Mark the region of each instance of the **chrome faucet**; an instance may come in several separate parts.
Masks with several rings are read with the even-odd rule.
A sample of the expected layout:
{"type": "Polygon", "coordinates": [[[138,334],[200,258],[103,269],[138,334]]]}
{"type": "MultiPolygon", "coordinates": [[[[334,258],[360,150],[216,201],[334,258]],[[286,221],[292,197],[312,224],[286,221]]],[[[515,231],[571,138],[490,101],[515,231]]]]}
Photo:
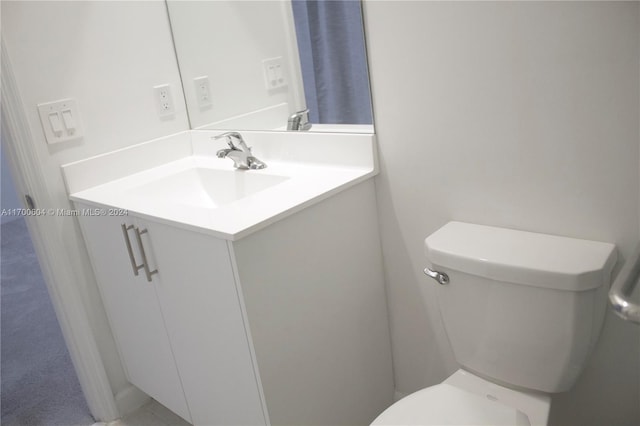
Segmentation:
{"type": "Polygon", "coordinates": [[[236,132],[227,132],[220,135],[213,137],[214,141],[225,137],[230,148],[217,151],[217,157],[222,159],[226,157],[232,159],[234,163],[234,167],[240,169],[261,169],[266,168],[266,164],[252,155],[251,147],[248,147],[240,133],[236,132]]]}
{"type": "Polygon", "coordinates": [[[309,110],[305,109],[297,112],[293,114],[289,117],[287,126],[287,130],[300,131],[306,131],[310,129],[312,125],[309,121],[309,110]]]}

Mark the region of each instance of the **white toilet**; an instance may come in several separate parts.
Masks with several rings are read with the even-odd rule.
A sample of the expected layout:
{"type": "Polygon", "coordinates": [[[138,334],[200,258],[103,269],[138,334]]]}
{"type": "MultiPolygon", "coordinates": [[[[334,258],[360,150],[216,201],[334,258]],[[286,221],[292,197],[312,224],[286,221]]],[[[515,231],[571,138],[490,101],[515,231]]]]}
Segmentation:
{"type": "Polygon", "coordinates": [[[597,340],[603,321],[611,272],[616,260],[615,246],[611,244],[456,222],[450,222],[425,240],[426,254],[433,267],[425,270],[435,281],[442,320],[456,359],[462,367],[442,383],[416,392],[396,402],[374,420],[373,425],[547,425],[551,394],[569,390],[580,374],[597,340]]]}

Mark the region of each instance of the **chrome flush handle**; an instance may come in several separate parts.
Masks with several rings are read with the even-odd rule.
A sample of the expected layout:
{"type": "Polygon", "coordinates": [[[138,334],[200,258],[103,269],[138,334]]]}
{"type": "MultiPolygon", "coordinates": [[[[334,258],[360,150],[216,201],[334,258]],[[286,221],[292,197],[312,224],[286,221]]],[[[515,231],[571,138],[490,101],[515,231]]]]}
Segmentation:
{"type": "Polygon", "coordinates": [[[436,280],[439,284],[444,285],[448,284],[449,282],[449,278],[447,274],[432,270],[428,267],[424,269],[424,273],[430,277],[436,280]]]}

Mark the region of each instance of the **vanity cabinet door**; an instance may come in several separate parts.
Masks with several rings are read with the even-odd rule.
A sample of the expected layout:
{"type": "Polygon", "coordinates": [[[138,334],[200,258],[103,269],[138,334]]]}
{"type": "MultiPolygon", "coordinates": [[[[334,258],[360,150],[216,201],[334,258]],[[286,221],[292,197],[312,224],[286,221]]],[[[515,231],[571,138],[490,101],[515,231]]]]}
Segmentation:
{"type": "MultiPolygon", "coordinates": [[[[144,269],[139,269],[137,277],[134,273],[126,241],[128,237],[136,265],[142,264],[142,255],[136,236],[136,226],[140,231],[144,229],[131,217],[81,216],[79,219],[104,304],[128,379],[133,384],[185,419],[190,420],[189,411],[187,407],[155,289],[161,278],[158,274],[152,276],[152,282],[147,281],[144,269]],[[134,226],[127,230],[126,236],[122,229],[123,224],[127,227],[134,226]]],[[[148,233],[140,235],[145,251],[149,250],[148,233]]],[[[80,209],[87,207],[79,205],[80,209]]]]}
{"type": "Polygon", "coordinates": [[[199,233],[185,230],[155,222],[145,222],[152,252],[147,254],[155,260],[160,279],[156,285],[157,292],[176,361],[194,424],[198,426],[221,425],[259,425],[267,422],[259,387],[259,379],[253,363],[248,335],[245,329],[239,294],[236,287],[231,257],[227,241],[199,233]]]}

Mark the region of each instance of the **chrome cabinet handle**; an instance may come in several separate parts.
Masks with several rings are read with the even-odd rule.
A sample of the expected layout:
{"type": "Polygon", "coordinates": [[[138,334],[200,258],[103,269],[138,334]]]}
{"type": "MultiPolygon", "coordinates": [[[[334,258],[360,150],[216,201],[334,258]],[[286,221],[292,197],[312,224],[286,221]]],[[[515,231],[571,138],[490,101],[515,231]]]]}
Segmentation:
{"type": "Polygon", "coordinates": [[[449,283],[449,279],[448,274],[435,271],[427,267],[427,268],[424,269],[424,273],[430,277],[436,280],[439,284],[444,285],[448,284],[449,283]]]}
{"type": "Polygon", "coordinates": [[[141,254],[143,262],[142,267],[144,268],[146,277],[148,282],[152,282],[152,275],[159,273],[157,269],[150,271],[147,258],[142,240],[141,235],[147,233],[147,229],[141,230],[137,227],[135,227],[136,238],[141,254]]]}
{"type": "Polygon", "coordinates": [[[137,276],[139,275],[138,271],[144,266],[142,265],[137,265],[133,252],[131,243],[129,237],[129,230],[134,228],[133,224],[128,226],[122,222],[121,227],[124,237],[131,265],[134,275],[137,276]]]}

